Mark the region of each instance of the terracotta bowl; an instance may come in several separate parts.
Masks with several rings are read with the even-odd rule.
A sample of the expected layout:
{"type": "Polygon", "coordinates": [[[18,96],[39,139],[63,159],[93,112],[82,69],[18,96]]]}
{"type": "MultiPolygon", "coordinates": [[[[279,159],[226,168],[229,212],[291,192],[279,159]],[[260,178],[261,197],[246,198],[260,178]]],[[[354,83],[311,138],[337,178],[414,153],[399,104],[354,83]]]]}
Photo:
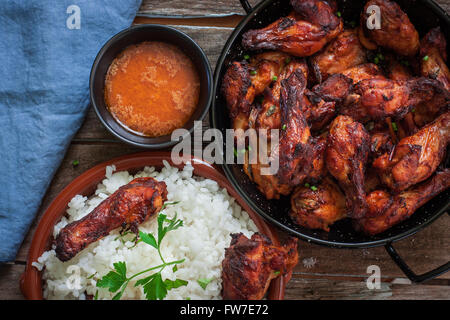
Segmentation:
{"type": "MultiPolygon", "coordinates": [[[[145,166],[154,166],[158,169],[163,168],[163,160],[165,160],[173,166],[182,168],[184,164],[176,165],[171,161],[170,152],[144,152],[116,158],[100,164],[88,170],[74,180],[60,192],[47,209],[43,215],[40,221],[33,237],[27,260],[26,268],[20,279],[20,287],[22,292],[26,299],[35,300],[43,299],[43,291],[41,273],[31,265],[33,261],[37,261],[44,251],[49,250],[52,237],[52,231],[54,226],[64,214],[67,208],[67,204],[75,195],[80,194],[85,196],[89,196],[93,194],[97,186],[105,177],[105,167],[115,164],[117,171],[127,171],[134,173],[140,170],[145,166]]],[[[279,243],[277,236],[273,229],[260,217],[256,214],[238,194],[219,170],[208,163],[198,159],[191,157],[190,160],[194,169],[194,175],[214,180],[230,194],[249,215],[260,231],[271,239],[273,243],[279,243]]],[[[268,299],[275,300],[282,300],[284,297],[285,286],[291,275],[289,274],[282,277],[278,277],[272,281],[268,294],[268,299]]]]}

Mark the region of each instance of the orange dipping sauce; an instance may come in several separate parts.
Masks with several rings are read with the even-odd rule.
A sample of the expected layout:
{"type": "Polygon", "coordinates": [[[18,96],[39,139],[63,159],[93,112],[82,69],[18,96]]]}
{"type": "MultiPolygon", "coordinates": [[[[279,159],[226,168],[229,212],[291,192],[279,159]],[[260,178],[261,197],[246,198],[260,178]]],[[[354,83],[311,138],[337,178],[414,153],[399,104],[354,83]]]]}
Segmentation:
{"type": "Polygon", "coordinates": [[[114,59],[107,72],[105,83],[105,99],[107,107],[116,120],[129,130],[140,135],[155,137],[169,134],[174,130],[183,126],[189,119],[195,110],[199,99],[200,83],[198,74],[191,60],[177,47],[168,43],[151,41],[129,46],[114,59]]]}

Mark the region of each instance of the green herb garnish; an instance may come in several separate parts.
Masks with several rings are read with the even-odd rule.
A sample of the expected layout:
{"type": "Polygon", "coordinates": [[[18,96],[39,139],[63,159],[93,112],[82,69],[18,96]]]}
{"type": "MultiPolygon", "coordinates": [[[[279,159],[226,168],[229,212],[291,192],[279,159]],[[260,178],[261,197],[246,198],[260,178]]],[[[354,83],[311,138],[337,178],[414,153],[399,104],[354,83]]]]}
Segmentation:
{"type": "Polygon", "coordinates": [[[305,183],[305,185],[304,186],[308,188],[310,187],[310,184],[309,183],[305,183]]]}
{"type": "Polygon", "coordinates": [[[97,273],[96,271],[95,273],[91,275],[88,277],[86,278],[88,279],[92,279],[97,273]]]}
{"type": "Polygon", "coordinates": [[[428,61],[429,57],[428,55],[424,56],[423,59],[424,61],[428,61]]]}
{"type": "Polygon", "coordinates": [[[171,205],[175,205],[181,202],[179,201],[176,201],[172,202],[165,202],[162,207],[161,210],[161,211],[167,207],[167,206],[171,205]]]}
{"type": "Polygon", "coordinates": [[[414,107],[413,109],[410,111],[414,113],[416,111],[414,107]]]}
{"type": "Polygon", "coordinates": [[[98,300],[98,290],[96,290],[96,292],[93,298],[94,300],[98,300]]]}
{"type": "Polygon", "coordinates": [[[162,264],[146,269],[135,274],[127,278],[127,271],[126,262],[121,261],[113,264],[114,269],[97,281],[96,286],[100,288],[106,288],[111,292],[116,293],[112,300],[119,300],[122,296],[126,288],[130,281],[139,276],[150,271],[158,270],[157,272],[147,277],[136,281],[135,286],[143,286],[144,292],[148,300],[164,299],[168,291],[172,289],[187,285],[187,281],[180,279],[173,280],[167,279],[163,281],[161,273],[167,266],[181,264],[185,259],[168,262],[165,261],[160,250],[162,241],[165,235],[170,231],[176,230],[183,225],[183,221],[177,218],[176,214],[173,219],[168,219],[166,215],[160,213],[157,218],[158,226],[157,240],[154,235],[150,233],[145,233],[139,230],[139,236],[141,241],[153,247],[158,251],[162,264]]]}
{"type": "Polygon", "coordinates": [[[73,159],[72,164],[74,167],[79,165],[79,160],[74,160],[73,159]]]}
{"type": "Polygon", "coordinates": [[[376,56],[374,59],[374,63],[377,64],[379,63],[379,57],[376,56]]]}
{"type": "Polygon", "coordinates": [[[246,54],[245,56],[244,54],[244,59],[247,60],[251,59],[250,58],[250,56],[246,54]]]}
{"type": "Polygon", "coordinates": [[[267,115],[268,117],[272,115],[276,110],[276,106],[274,105],[272,105],[268,110],[266,113],[266,117],[267,115]]]}
{"type": "Polygon", "coordinates": [[[337,14],[338,17],[342,17],[340,16],[342,15],[340,11],[338,11],[337,14]]]}
{"type": "Polygon", "coordinates": [[[398,131],[398,128],[396,123],[394,122],[392,122],[392,127],[394,131],[398,131]]]}
{"type": "Polygon", "coordinates": [[[209,279],[201,278],[197,280],[197,283],[204,289],[206,289],[207,285],[213,280],[213,278],[209,279]]]}
{"type": "Polygon", "coordinates": [[[311,188],[310,186],[311,190],[316,191],[319,189],[315,186],[311,186],[311,188]]]}
{"type": "Polygon", "coordinates": [[[286,130],[287,126],[285,123],[282,127],[282,130],[286,130]]]}
{"type": "Polygon", "coordinates": [[[250,73],[252,75],[256,75],[257,73],[257,71],[255,70],[251,70],[250,73]]]}
{"type": "Polygon", "coordinates": [[[285,59],[285,63],[287,64],[291,62],[291,58],[289,57],[285,59]]]}
{"type": "Polygon", "coordinates": [[[272,79],[272,81],[277,81],[278,77],[277,76],[273,76],[272,79]]]}
{"type": "Polygon", "coordinates": [[[280,271],[275,271],[274,274],[276,276],[278,276],[280,273],[280,271]]]}

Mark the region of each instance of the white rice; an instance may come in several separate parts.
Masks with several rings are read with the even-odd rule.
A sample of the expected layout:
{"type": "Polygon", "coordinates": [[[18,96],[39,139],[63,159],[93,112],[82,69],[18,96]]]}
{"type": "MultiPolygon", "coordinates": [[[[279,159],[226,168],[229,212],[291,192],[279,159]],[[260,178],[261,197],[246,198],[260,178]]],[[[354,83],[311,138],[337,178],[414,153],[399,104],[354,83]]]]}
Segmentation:
{"type": "MultiPolygon", "coordinates": [[[[177,204],[167,206],[162,212],[172,219],[177,212],[177,218],[183,219],[183,226],[173,231],[168,232],[162,242],[162,254],[166,262],[185,258],[175,273],[170,265],[163,270],[161,278],[174,280],[177,278],[189,281],[187,285],[169,291],[165,299],[221,299],[221,264],[224,257],[225,248],[229,246],[232,233],[241,232],[249,237],[257,230],[255,224],[228,193],[212,180],[193,176],[193,167],[188,163],[181,172],[166,162],[160,173],[153,167],[146,167],[134,176],[125,171],[113,173],[115,166],[106,167],[106,178],[98,186],[94,196],[89,198],[78,195],[73,198],[68,205],[67,214],[54,228],[54,237],[67,224],[88,214],[101,202],[120,187],[137,177],[153,177],[167,184],[168,202],[181,201],[177,204]],[[197,279],[213,279],[204,290],[198,283],[197,279]]],[[[43,294],[45,299],[86,299],[87,295],[95,295],[98,290],[98,299],[111,299],[116,293],[111,293],[105,288],[96,288],[96,282],[113,269],[113,262],[126,261],[128,277],[147,268],[161,264],[157,250],[141,241],[134,247],[133,234],[124,236],[125,243],[118,238],[120,227],[100,240],[91,244],[76,256],[67,262],[62,262],[56,257],[54,249],[44,252],[33,265],[39,270],[43,270],[44,289],[43,294]]],[[[145,299],[142,286],[134,287],[136,281],[151,274],[147,273],[132,280],[123,294],[122,299],[145,299]]],[[[139,226],[139,230],[157,235],[156,215],[139,226]]]]}

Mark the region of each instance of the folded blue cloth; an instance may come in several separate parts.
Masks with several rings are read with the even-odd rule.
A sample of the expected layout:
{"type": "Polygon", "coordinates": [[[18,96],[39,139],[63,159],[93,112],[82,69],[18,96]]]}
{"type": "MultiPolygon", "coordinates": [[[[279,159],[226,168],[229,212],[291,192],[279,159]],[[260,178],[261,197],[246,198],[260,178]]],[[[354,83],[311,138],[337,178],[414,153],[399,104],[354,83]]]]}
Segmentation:
{"type": "Polygon", "coordinates": [[[59,165],[72,138],[82,123],[89,104],[89,79],[90,69],[97,53],[105,42],[113,35],[131,24],[140,5],[140,0],[55,0],[51,1],[33,0],[0,1],[0,205],[0,262],[13,261],[55,172],[59,165]]]}

